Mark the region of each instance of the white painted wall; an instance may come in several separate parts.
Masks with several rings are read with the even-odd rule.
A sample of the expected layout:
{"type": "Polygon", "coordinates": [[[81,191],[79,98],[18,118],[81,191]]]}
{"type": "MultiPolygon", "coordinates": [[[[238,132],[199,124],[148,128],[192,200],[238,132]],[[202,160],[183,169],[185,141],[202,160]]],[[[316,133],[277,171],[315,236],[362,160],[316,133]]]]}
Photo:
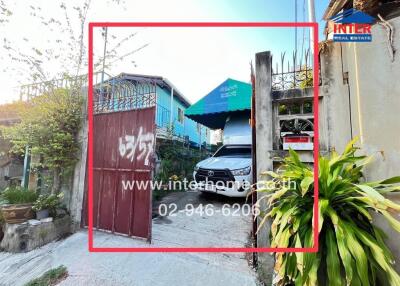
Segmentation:
{"type": "Polygon", "coordinates": [[[252,144],[252,137],[251,128],[249,120],[249,115],[231,115],[227,120],[223,132],[223,144],[252,144]]]}
{"type": "MultiPolygon", "coordinates": [[[[353,136],[360,136],[359,145],[366,154],[375,155],[374,160],[368,168],[366,174],[367,179],[374,180],[400,174],[400,134],[399,130],[400,114],[400,53],[392,60],[388,50],[388,40],[386,31],[382,25],[375,24],[372,29],[373,41],[369,43],[328,43],[326,50],[321,53],[321,62],[323,85],[320,93],[324,95],[324,104],[327,111],[326,119],[328,126],[329,147],[340,151],[350,139],[352,130],[353,136]],[[343,83],[342,71],[348,73],[349,85],[343,83]]],[[[400,51],[400,17],[389,21],[395,29],[394,40],[394,48],[400,51]]]]}

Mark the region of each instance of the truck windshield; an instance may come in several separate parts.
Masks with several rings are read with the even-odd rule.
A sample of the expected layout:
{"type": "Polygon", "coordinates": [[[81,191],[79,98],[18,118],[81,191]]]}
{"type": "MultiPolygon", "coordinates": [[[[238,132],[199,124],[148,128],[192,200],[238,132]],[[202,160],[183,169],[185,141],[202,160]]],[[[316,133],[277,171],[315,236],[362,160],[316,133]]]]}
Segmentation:
{"type": "Polygon", "coordinates": [[[213,157],[234,157],[247,158],[251,158],[251,146],[224,146],[216,152],[213,157]]]}

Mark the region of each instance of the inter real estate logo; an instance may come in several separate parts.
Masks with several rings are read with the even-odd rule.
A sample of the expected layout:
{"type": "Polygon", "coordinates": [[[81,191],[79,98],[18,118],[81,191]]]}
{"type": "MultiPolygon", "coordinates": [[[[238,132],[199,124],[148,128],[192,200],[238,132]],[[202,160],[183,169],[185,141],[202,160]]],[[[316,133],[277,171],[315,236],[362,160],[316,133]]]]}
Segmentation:
{"type": "Polygon", "coordinates": [[[368,14],[362,12],[355,9],[348,9],[330,18],[334,23],[334,30],[333,41],[338,42],[372,42],[371,28],[371,24],[376,20],[368,14]]]}

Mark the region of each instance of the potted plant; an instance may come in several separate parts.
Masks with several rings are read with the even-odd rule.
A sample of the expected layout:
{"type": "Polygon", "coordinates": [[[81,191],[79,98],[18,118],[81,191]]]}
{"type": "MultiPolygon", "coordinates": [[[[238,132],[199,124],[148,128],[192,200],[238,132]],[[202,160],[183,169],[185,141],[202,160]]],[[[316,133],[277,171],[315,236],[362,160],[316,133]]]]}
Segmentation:
{"type": "Polygon", "coordinates": [[[271,247],[290,247],[297,248],[313,246],[313,217],[319,214],[319,251],[311,253],[288,253],[276,252],[274,285],[400,285],[400,275],[393,269],[394,257],[384,241],[385,233],[374,224],[371,212],[382,215],[395,230],[400,232],[400,222],[392,216],[400,210],[400,205],[386,198],[383,194],[399,191],[400,176],[376,182],[365,182],[362,175],[363,168],[370,158],[355,155],[357,149],[353,146],[355,139],[345,148],[344,153],[340,155],[333,151],[329,157],[319,157],[318,191],[318,214],[313,211],[314,201],[314,176],[312,167],[301,162],[298,154],[291,150],[278,172],[264,172],[273,179],[268,182],[268,186],[257,190],[266,195],[259,199],[266,201],[266,207],[260,211],[262,218],[259,229],[269,218],[271,222],[270,239],[271,247]]]}
{"type": "MultiPolygon", "coordinates": [[[[3,226],[5,222],[4,223],[4,219],[1,212],[0,210],[0,243],[4,236],[3,227],[3,226]]],[[[0,200],[0,204],[1,206],[1,202],[0,200]]]]}
{"type": "Polygon", "coordinates": [[[6,203],[2,197],[0,192],[0,243],[4,236],[3,227],[3,226],[5,223],[4,219],[2,215],[1,209],[2,205],[4,205],[6,203]]]}
{"type": "Polygon", "coordinates": [[[49,215],[54,216],[56,215],[56,211],[59,206],[61,205],[61,201],[63,197],[63,193],[58,193],[60,194],[41,195],[39,196],[33,205],[33,209],[36,213],[36,217],[38,220],[49,217],[49,215]]]}
{"type": "Polygon", "coordinates": [[[34,214],[32,210],[32,204],[38,198],[36,192],[19,187],[9,187],[4,190],[1,194],[0,202],[2,201],[1,211],[4,221],[11,224],[16,223],[21,223],[33,218],[34,218],[34,214]]]}

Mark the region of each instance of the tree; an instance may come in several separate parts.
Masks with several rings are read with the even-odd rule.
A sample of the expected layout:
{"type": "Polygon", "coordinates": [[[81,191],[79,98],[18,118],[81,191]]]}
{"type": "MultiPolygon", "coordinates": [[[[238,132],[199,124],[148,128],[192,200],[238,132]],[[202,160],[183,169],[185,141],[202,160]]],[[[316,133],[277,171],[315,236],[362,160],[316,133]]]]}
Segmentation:
{"type": "Polygon", "coordinates": [[[2,24],[6,22],[8,22],[8,16],[9,18],[12,14],[11,10],[9,9],[3,0],[0,0],[0,24],[2,24]]]}
{"type": "MultiPolygon", "coordinates": [[[[10,60],[8,65],[3,64],[3,71],[14,75],[19,84],[44,82],[49,83],[48,93],[52,87],[51,82],[56,79],[74,78],[86,72],[88,63],[87,46],[87,30],[88,16],[94,5],[91,0],[85,0],[80,2],[57,0],[50,3],[57,3],[59,9],[57,15],[49,14],[47,9],[38,5],[30,5],[29,22],[38,23],[44,28],[39,33],[32,35],[21,34],[22,43],[13,41],[4,36],[2,48],[4,52],[3,60],[10,60]],[[45,33],[47,41],[36,42],[34,37],[40,37],[45,33]]],[[[109,68],[115,63],[119,61],[134,63],[131,57],[149,44],[133,45],[137,32],[129,33],[119,37],[109,31],[107,40],[108,46],[105,56],[105,67],[109,68]]],[[[12,19],[6,22],[6,15],[12,15],[12,7],[8,7],[0,0],[0,24],[12,25],[12,19]]],[[[94,64],[95,72],[102,71],[103,52],[99,53],[94,51],[94,64]]],[[[110,8],[119,7],[122,3],[118,0],[112,0],[110,8]]],[[[81,86],[75,86],[76,90],[81,90],[81,86]]]]}
{"type": "Polygon", "coordinates": [[[20,102],[17,108],[17,112],[21,120],[21,122],[13,126],[7,127],[3,127],[1,131],[4,137],[12,143],[11,153],[18,155],[24,154],[26,146],[29,146],[32,155],[36,155],[41,158],[40,167],[50,170],[53,175],[52,193],[59,193],[61,186],[62,174],[66,171],[73,167],[77,160],[77,156],[80,144],[77,139],[77,134],[81,126],[82,116],[82,97],[65,89],[58,89],[51,92],[35,97],[30,102],[20,102]]]}
{"type": "MultiPolygon", "coordinates": [[[[86,47],[88,14],[92,6],[91,0],[85,0],[74,4],[69,1],[57,0],[50,3],[58,3],[60,17],[48,13],[48,9],[43,8],[38,5],[29,5],[31,21],[39,21],[43,28],[39,33],[32,35],[38,37],[46,34],[47,43],[41,46],[34,42],[31,35],[21,34],[23,46],[4,37],[2,48],[5,52],[0,59],[10,59],[10,64],[3,64],[3,71],[9,74],[13,74],[20,84],[28,82],[37,84],[42,94],[25,103],[18,103],[18,111],[21,118],[21,123],[4,131],[5,136],[13,143],[12,152],[21,155],[28,145],[31,153],[42,156],[44,167],[53,171],[53,183],[52,192],[58,192],[61,185],[62,172],[72,166],[76,160],[75,154],[79,147],[76,136],[81,124],[82,98],[82,93],[87,84],[86,77],[80,75],[86,72],[88,63],[87,46],[86,47]],[[61,79],[69,82],[68,89],[61,89],[57,82],[61,79]]],[[[105,54],[105,67],[110,68],[112,64],[118,61],[125,61],[148,44],[137,46],[131,44],[137,33],[131,33],[123,37],[118,37],[108,32],[108,48],[105,54]],[[121,47],[129,49],[121,53],[121,47]]],[[[94,52],[95,71],[101,71],[104,55],[94,52]]],[[[0,16],[12,15],[12,8],[8,7],[0,0],[0,16]]],[[[117,0],[111,2],[115,8],[122,3],[117,0]]],[[[3,20],[4,26],[12,24],[12,19],[8,22],[3,20]]]]}

